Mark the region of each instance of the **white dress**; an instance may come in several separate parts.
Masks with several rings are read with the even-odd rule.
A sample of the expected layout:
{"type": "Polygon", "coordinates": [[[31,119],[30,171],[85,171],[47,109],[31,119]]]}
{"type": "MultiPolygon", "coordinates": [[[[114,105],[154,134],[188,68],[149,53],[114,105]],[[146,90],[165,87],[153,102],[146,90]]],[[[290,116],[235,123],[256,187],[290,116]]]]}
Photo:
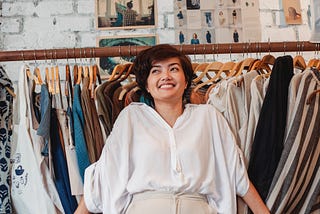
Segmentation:
{"type": "Polygon", "coordinates": [[[87,208],[92,212],[101,212],[111,214],[123,213],[130,202],[133,194],[149,190],[162,191],[174,193],[198,193],[206,196],[210,205],[220,213],[236,213],[236,195],[244,196],[249,188],[249,182],[241,151],[237,146],[233,135],[226,121],[221,114],[211,105],[199,105],[187,104],[183,113],[177,120],[173,127],[169,126],[154,109],[142,103],[132,103],[121,112],[107,141],[99,160],[86,169],[84,187],[84,197],[87,208]]]}

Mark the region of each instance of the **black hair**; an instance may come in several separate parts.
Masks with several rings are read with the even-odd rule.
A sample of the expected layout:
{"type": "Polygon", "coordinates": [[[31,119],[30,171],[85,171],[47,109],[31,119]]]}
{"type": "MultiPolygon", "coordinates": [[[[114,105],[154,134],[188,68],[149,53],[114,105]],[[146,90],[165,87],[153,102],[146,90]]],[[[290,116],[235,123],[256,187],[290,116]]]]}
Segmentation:
{"type": "Polygon", "coordinates": [[[168,44],[159,44],[161,45],[156,45],[144,50],[139,53],[133,63],[132,70],[136,77],[136,81],[138,85],[142,91],[143,95],[148,99],[153,100],[152,96],[148,92],[146,88],[147,82],[148,77],[153,64],[156,62],[175,57],[179,58],[186,80],[187,84],[184,94],[183,99],[185,98],[187,92],[190,88],[193,76],[193,70],[191,62],[189,58],[185,55],[172,46],[168,44]]]}

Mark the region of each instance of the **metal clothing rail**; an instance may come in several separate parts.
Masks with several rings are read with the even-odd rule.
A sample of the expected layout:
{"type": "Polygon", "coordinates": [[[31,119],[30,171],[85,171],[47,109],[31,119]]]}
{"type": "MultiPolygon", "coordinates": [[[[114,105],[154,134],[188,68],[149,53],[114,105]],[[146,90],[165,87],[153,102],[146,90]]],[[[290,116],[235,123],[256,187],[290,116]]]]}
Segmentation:
{"type": "MultiPolygon", "coordinates": [[[[10,51],[0,51],[0,61],[14,61],[37,60],[62,59],[89,58],[104,57],[127,56],[136,56],[141,51],[151,46],[113,46],[111,47],[97,47],[75,48],[51,49],[20,50],[10,51]]],[[[318,43],[311,43],[307,41],[289,42],[266,42],[244,43],[231,43],[209,44],[185,45],[172,45],[177,49],[184,53],[189,55],[194,54],[194,55],[209,54],[220,54],[243,53],[254,53],[277,52],[299,52],[312,51],[319,52],[320,46],[318,43]]]]}

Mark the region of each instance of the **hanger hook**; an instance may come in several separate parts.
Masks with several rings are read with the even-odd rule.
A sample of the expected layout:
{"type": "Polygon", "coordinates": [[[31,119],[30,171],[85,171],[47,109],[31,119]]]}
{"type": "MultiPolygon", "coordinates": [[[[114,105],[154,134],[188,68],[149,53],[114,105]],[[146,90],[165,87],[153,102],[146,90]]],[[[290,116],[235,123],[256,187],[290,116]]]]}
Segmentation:
{"type": "Polygon", "coordinates": [[[196,62],[196,48],[195,44],[193,44],[193,49],[194,55],[194,59],[196,62]]]}
{"type": "Polygon", "coordinates": [[[271,49],[271,45],[270,38],[268,38],[268,50],[270,56],[271,49]]]}
{"type": "Polygon", "coordinates": [[[68,48],[66,50],[66,55],[67,63],[69,63],[69,59],[68,48]]]}
{"type": "Polygon", "coordinates": [[[75,51],[76,53],[75,46],[73,49],[73,54],[75,62],[75,65],[77,63],[76,56],[75,51]]]}
{"type": "Polygon", "coordinates": [[[47,56],[46,49],[44,49],[44,57],[46,64],[47,62],[47,56]]]}
{"type": "Polygon", "coordinates": [[[21,51],[21,56],[24,63],[25,63],[24,52],[25,51],[21,51]]]}
{"type": "Polygon", "coordinates": [[[129,58],[131,58],[131,45],[129,43],[128,52],[129,58]]]}
{"type": "Polygon", "coordinates": [[[204,62],[208,61],[206,59],[206,45],[204,43],[203,50],[204,62]]]}
{"type": "Polygon", "coordinates": [[[286,55],[286,41],[283,42],[283,47],[284,55],[286,55]]]}
{"type": "Polygon", "coordinates": [[[96,58],[96,51],[95,53],[96,49],[94,47],[93,50],[93,58],[96,58]]]}
{"type": "Polygon", "coordinates": [[[34,48],[33,52],[35,64],[36,66],[37,64],[36,52],[34,48]]]}
{"type": "Polygon", "coordinates": [[[232,57],[231,52],[232,54],[232,45],[230,43],[229,48],[229,56],[230,54],[229,58],[230,56],[230,61],[232,61],[232,57]]]}
{"type": "Polygon", "coordinates": [[[216,51],[217,49],[216,55],[218,59],[219,54],[218,56],[219,52],[219,44],[217,42],[217,46],[216,51]]]}
{"type": "Polygon", "coordinates": [[[215,61],[215,45],[213,43],[212,47],[213,61],[215,61]]]}

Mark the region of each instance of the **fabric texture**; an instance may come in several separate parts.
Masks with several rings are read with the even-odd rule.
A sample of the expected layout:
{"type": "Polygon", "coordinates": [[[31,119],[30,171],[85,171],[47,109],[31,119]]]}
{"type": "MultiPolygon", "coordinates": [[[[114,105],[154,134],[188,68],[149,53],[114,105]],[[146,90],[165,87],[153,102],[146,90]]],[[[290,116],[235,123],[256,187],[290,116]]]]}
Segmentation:
{"type": "Polygon", "coordinates": [[[10,159],[11,154],[12,134],[12,120],[13,120],[12,116],[13,106],[13,97],[8,91],[8,89],[14,92],[13,86],[11,81],[8,77],[5,71],[1,65],[0,68],[0,143],[0,190],[1,194],[0,195],[0,213],[13,213],[12,206],[10,188],[10,179],[11,181],[10,170],[11,166],[10,159]]]}
{"type": "Polygon", "coordinates": [[[161,192],[148,191],[146,192],[140,193],[133,195],[132,201],[125,213],[128,214],[138,214],[145,213],[162,214],[164,213],[169,214],[216,214],[216,210],[212,209],[209,205],[206,197],[202,195],[196,194],[176,194],[161,192]]]}
{"type": "Polygon", "coordinates": [[[83,182],[84,176],[84,172],[85,170],[90,164],[88,152],[86,145],[86,141],[85,140],[83,126],[84,128],[84,118],[81,105],[81,88],[79,84],[74,85],[74,98],[72,107],[74,131],[74,139],[75,147],[77,158],[80,175],[83,182]]]}
{"type": "Polygon", "coordinates": [[[293,73],[293,60],[291,56],[281,56],[276,59],[271,74],[269,84],[261,109],[252,147],[248,170],[249,177],[259,193],[262,199],[265,200],[267,196],[273,177],[282,153],[285,129],[286,125],[288,94],[288,89],[293,73]]]}
{"type": "Polygon", "coordinates": [[[122,110],[106,143],[99,161],[87,168],[85,174],[84,195],[85,203],[91,212],[101,212],[111,214],[123,213],[130,201],[133,194],[149,190],[164,191],[174,193],[198,193],[206,196],[211,207],[216,209],[218,213],[236,213],[236,195],[244,196],[249,187],[249,182],[241,151],[236,144],[235,139],[227,123],[221,114],[211,105],[199,105],[187,104],[183,113],[177,120],[174,126],[170,127],[153,108],[143,103],[133,103],[122,110]],[[197,129],[194,129],[194,124],[197,124],[197,129]]]}
{"type": "Polygon", "coordinates": [[[42,171],[43,161],[40,163],[38,158],[40,154],[40,149],[37,156],[35,153],[34,147],[38,147],[39,143],[33,142],[35,135],[29,132],[32,123],[31,120],[31,112],[29,96],[25,69],[27,69],[27,66],[23,66],[19,78],[19,113],[20,119],[19,124],[14,128],[18,130],[17,144],[15,152],[12,156],[13,162],[11,174],[12,176],[12,184],[11,188],[12,202],[16,213],[33,213],[38,214],[43,213],[52,214],[63,213],[63,209],[56,204],[61,204],[60,199],[55,197],[52,191],[56,188],[43,178],[47,171],[42,171]]]}
{"type": "Polygon", "coordinates": [[[71,194],[69,175],[67,168],[67,164],[64,153],[62,148],[63,142],[62,134],[60,125],[57,116],[56,108],[52,108],[51,113],[51,121],[50,132],[51,148],[55,179],[54,180],[64,211],[67,214],[73,214],[77,207],[78,206],[76,198],[71,194]]]}
{"type": "Polygon", "coordinates": [[[320,89],[320,74],[318,70],[306,70],[303,75],[296,95],[292,93],[292,96],[296,96],[296,100],[294,104],[291,120],[288,124],[288,132],[285,139],[284,148],[276,171],[271,185],[267,200],[267,205],[272,213],[278,214],[287,213],[320,213],[320,207],[319,197],[320,193],[320,131],[320,95],[319,93],[312,97],[310,103],[306,102],[313,91],[320,89]]]}

